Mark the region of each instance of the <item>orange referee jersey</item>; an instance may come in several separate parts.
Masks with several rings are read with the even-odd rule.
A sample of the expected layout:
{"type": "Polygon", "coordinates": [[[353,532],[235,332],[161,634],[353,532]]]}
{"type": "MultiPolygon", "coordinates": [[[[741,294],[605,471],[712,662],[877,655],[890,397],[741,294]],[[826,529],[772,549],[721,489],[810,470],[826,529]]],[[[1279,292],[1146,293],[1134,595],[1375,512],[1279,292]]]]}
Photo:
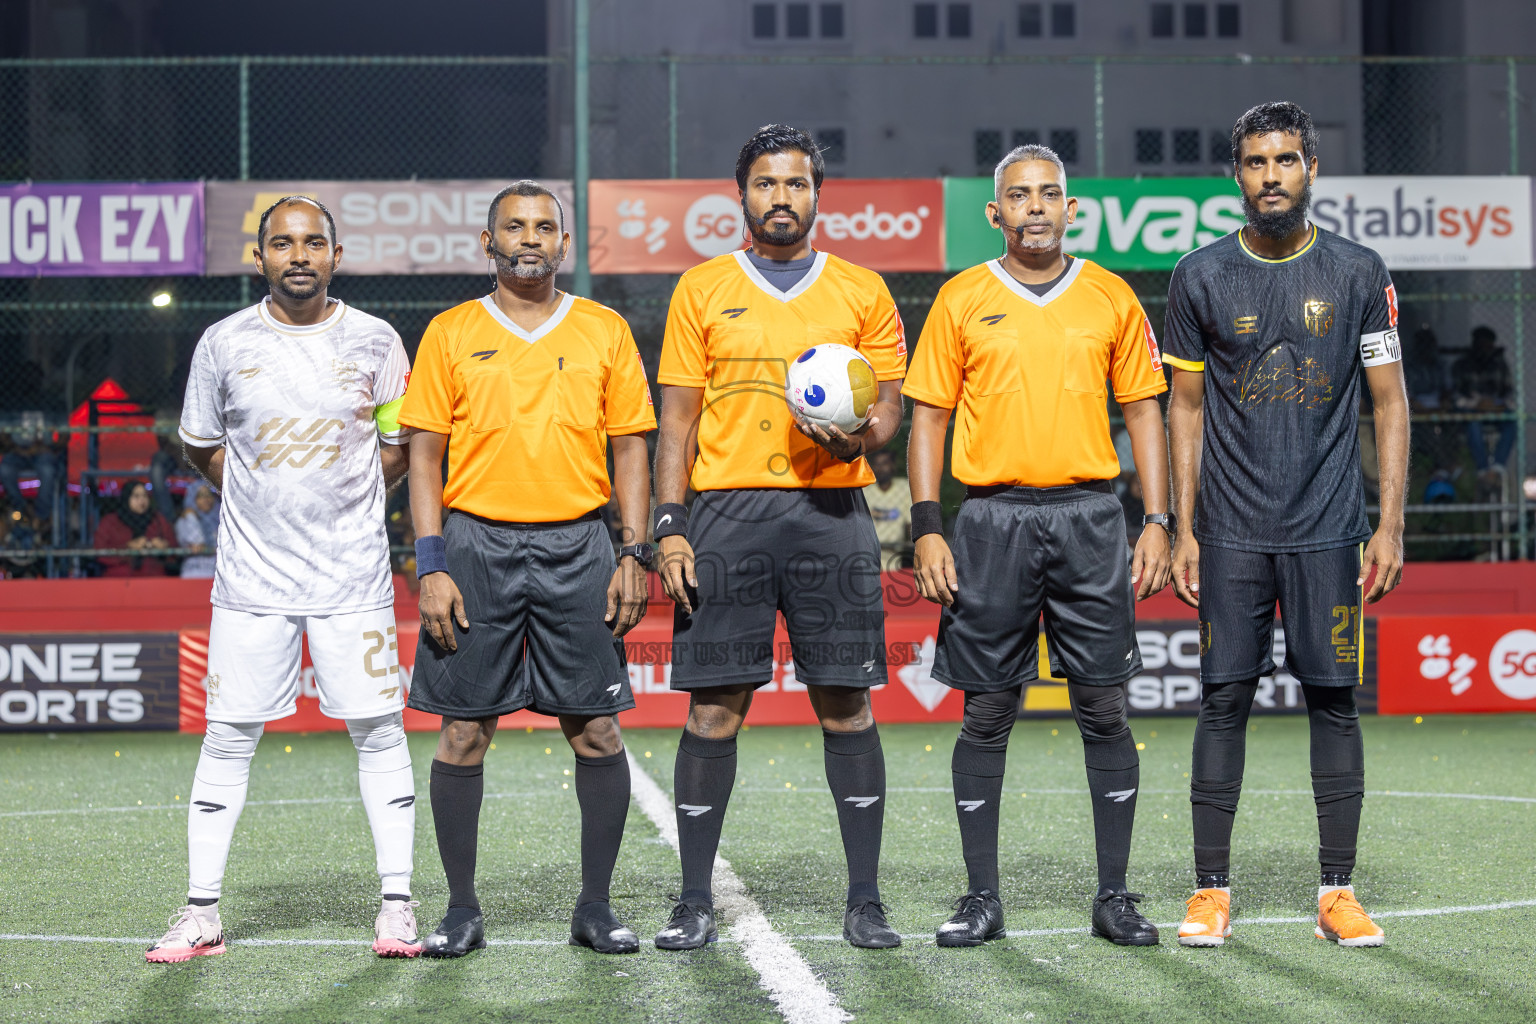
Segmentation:
{"type": "Polygon", "coordinates": [[[577,518],[607,503],[611,492],[606,460],[607,437],[651,431],[657,426],[643,365],[628,325],[619,314],[591,300],[566,294],[552,316],[534,332],[524,331],[499,309],[490,295],[452,308],[434,318],[423,335],[398,419],[403,425],[449,435],[449,468],[443,496],[446,506],[491,519],[513,522],[550,522],[577,518]]]}
{"type": "Polygon", "coordinates": [[[963,271],[939,289],[915,352],[903,394],[933,405],[957,410],[951,464],[955,477],[968,485],[1049,487],[1114,478],[1120,471],[1108,425],[1106,381],[1112,383],[1115,400],[1124,403],[1157,395],[1167,390],[1155,337],[1138,300],[1124,280],[1085,259],[1074,259],[1062,280],[1040,297],[1018,282],[995,260],[963,271]]]}
{"type": "Polygon", "coordinates": [[[889,291],[880,275],[825,253],[817,253],[809,273],[786,293],[768,283],[740,250],[715,258],[684,273],[671,299],[658,375],[661,384],[702,388],[704,392],[691,485],[696,490],[747,488],[817,488],[862,487],[875,480],[864,459],[849,465],[835,458],[796,429],[783,396],[787,367],[806,347],[833,342],[857,349],[870,361],[878,381],[899,380],[905,375],[906,347],[901,320],[889,291]]]}

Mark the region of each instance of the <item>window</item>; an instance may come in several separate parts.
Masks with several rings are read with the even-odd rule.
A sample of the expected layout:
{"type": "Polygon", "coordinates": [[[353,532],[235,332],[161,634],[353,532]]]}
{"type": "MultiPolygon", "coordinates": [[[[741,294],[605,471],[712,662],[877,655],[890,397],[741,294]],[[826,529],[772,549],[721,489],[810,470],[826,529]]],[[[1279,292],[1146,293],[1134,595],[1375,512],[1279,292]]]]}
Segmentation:
{"type": "Polygon", "coordinates": [[[1220,130],[1211,130],[1209,138],[1209,162],[1219,164],[1232,162],[1231,154],[1230,135],[1220,130]]]}
{"type": "Polygon", "coordinates": [[[914,7],[914,36],[918,38],[936,38],[938,34],[938,3],[916,3],[914,7]]]}
{"type": "Polygon", "coordinates": [[[752,5],[752,33],[754,38],[761,39],[770,39],[777,37],[777,8],[775,4],[769,3],[757,3],[752,5]]]}
{"type": "Polygon", "coordinates": [[[946,8],[946,23],[947,35],[951,38],[969,38],[971,34],[971,7],[969,3],[949,3],[946,8]]]}
{"type": "Polygon", "coordinates": [[[1028,38],[1039,38],[1043,33],[1042,5],[1038,3],[1021,3],[1018,7],[1018,36],[1028,38]]]}
{"type": "Polygon", "coordinates": [[[838,128],[817,130],[814,134],[815,143],[821,151],[826,164],[842,164],[846,162],[846,138],[844,129],[838,128]]]}
{"type": "Polygon", "coordinates": [[[1184,35],[1188,38],[1204,38],[1207,34],[1207,9],[1204,3],[1185,3],[1183,8],[1184,35]]]}
{"type": "Polygon", "coordinates": [[[1051,35],[1058,38],[1073,37],[1075,33],[1075,5],[1071,3],[1052,3],[1051,8],[1051,35]]]}
{"type": "Polygon", "coordinates": [[[1002,159],[1002,131],[990,129],[975,130],[973,141],[974,161],[978,172],[990,173],[1002,159]]]}
{"type": "Polygon", "coordinates": [[[786,38],[809,38],[811,34],[810,3],[788,3],[785,9],[785,32],[786,38]]]}
{"type": "Polygon", "coordinates": [[[1201,158],[1201,132],[1197,129],[1175,129],[1172,133],[1172,150],[1173,162],[1183,164],[1199,163],[1201,158]]]}
{"type": "Polygon", "coordinates": [[[1078,151],[1078,133],[1076,129],[1066,128],[1050,129],[1049,136],[1049,147],[1054,150],[1065,164],[1076,164],[1079,158],[1078,151]]]}
{"type": "Polygon", "coordinates": [[[1028,145],[1038,145],[1041,141],[1040,131],[1029,129],[1015,129],[1012,134],[1012,148],[1028,145]]]}
{"type": "Polygon", "coordinates": [[[1164,132],[1160,129],[1136,129],[1135,134],[1135,162],[1142,164],[1161,164],[1164,159],[1164,132]]]}
{"type": "Polygon", "coordinates": [[[1152,3],[1150,7],[1151,18],[1150,29],[1150,35],[1154,38],[1172,38],[1174,34],[1174,5],[1170,3],[1152,3]]]}
{"type": "Polygon", "coordinates": [[[823,39],[841,39],[844,35],[844,4],[839,3],[820,3],[819,8],[820,34],[823,39]]]}
{"type": "Polygon", "coordinates": [[[1217,3],[1216,8],[1216,34],[1223,38],[1236,38],[1240,36],[1240,8],[1238,3],[1217,3]]]}

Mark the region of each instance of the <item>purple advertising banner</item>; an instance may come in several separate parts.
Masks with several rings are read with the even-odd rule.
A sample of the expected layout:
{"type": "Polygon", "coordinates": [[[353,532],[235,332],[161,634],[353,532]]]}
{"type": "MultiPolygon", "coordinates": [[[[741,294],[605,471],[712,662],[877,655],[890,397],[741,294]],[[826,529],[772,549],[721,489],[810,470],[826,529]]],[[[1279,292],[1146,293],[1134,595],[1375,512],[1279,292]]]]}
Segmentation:
{"type": "Polygon", "coordinates": [[[0,277],[61,276],[131,276],[202,275],[204,266],[204,188],[201,182],[139,184],[127,183],[0,185],[0,277]]]}

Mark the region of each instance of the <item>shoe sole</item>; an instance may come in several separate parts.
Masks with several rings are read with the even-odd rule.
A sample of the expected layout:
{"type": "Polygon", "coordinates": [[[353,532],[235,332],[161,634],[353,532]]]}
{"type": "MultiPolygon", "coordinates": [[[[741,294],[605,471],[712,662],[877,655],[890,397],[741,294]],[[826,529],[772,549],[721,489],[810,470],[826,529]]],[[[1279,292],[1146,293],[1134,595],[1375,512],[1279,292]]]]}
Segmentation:
{"type": "Polygon", "coordinates": [[[572,935],[568,940],[568,945],[590,949],[602,955],[625,955],[639,952],[638,938],[632,946],[617,946],[609,948],[601,948],[594,944],[578,938],[572,935]]]}
{"type": "Polygon", "coordinates": [[[852,946],[856,948],[873,949],[884,949],[899,948],[901,944],[901,940],[898,936],[894,942],[878,943],[864,943],[856,942],[851,938],[845,935],[845,940],[852,946]]]}
{"type": "Polygon", "coordinates": [[[1318,938],[1334,942],[1341,946],[1354,948],[1365,947],[1379,947],[1384,945],[1384,933],[1353,938],[1344,938],[1317,925],[1314,930],[1314,934],[1318,938]]]}
{"type": "Polygon", "coordinates": [[[145,955],[146,961],[152,963],[177,963],[184,962],[199,956],[206,956],[219,955],[226,952],[226,945],[221,942],[215,946],[203,947],[196,947],[183,951],[175,951],[155,950],[147,951],[145,955]]]}
{"type": "Polygon", "coordinates": [[[446,959],[461,958],[469,952],[487,948],[486,940],[482,939],[469,946],[462,952],[443,950],[429,950],[423,947],[419,955],[429,958],[446,959]]]}
{"type": "Polygon", "coordinates": [[[1223,935],[1204,935],[1178,936],[1178,942],[1181,946],[1201,948],[1222,946],[1230,935],[1230,929],[1223,935]]]}
{"type": "Polygon", "coordinates": [[[949,938],[943,935],[936,935],[936,945],[946,948],[969,948],[983,945],[988,942],[1004,938],[1006,931],[999,931],[980,938],[949,938]]]}
{"type": "Polygon", "coordinates": [[[1160,936],[1155,934],[1149,937],[1140,939],[1118,939],[1096,929],[1091,929],[1092,936],[1108,940],[1117,945],[1124,946],[1153,946],[1159,944],[1160,936]]]}
{"type": "Polygon", "coordinates": [[[412,944],[396,939],[376,939],[372,945],[372,951],[381,958],[414,958],[421,955],[422,949],[420,943],[412,944]]]}
{"type": "Polygon", "coordinates": [[[654,941],[656,948],[669,951],[687,951],[702,948],[706,945],[718,942],[718,932],[716,931],[707,935],[703,943],[696,945],[682,945],[664,944],[659,938],[654,941]]]}

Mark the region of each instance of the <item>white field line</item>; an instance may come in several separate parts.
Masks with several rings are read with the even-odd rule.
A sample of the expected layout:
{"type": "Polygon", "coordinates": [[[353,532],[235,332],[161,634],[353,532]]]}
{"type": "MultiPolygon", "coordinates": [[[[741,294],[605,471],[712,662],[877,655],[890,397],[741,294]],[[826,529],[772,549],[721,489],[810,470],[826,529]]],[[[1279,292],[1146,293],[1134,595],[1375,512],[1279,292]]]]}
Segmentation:
{"type": "MultiPolygon", "coordinates": [[[[787,1024],[838,1024],[853,1019],[790,943],[774,929],[727,861],[717,855],[712,878],[716,905],[730,924],[730,937],[741,944],[742,951],[787,1024]]],[[[642,810],[675,851],[679,846],[673,802],[630,753],[633,795],[642,810]]]]}
{"type": "MultiPolygon", "coordinates": [[[[185,809],[186,803],[73,808],[0,812],[0,819],[106,813],[125,813],[185,809]]],[[[1365,796],[1380,798],[1447,799],[1525,804],[1536,804],[1536,797],[1480,794],[1380,790],[1366,791],[1365,796]]],[[[322,797],[247,801],[245,807],[351,804],[362,805],[358,797],[322,797]]],[[[569,791],[550,788],[535,791],[486,793],[484,799],[516,799],[572,795],[569,791]]],[[[812,787],[789,789],[766,787],[740,787],[734,792],[788,795],[814,794],[824,796],[828,790],[812,787]]],[[[1311,790],[1293,789],[1244,789],[1248,796],[1313,796],[1311,790]]],[[[1081,796],[1085,788],[1041,788],[1022,791],[1027,794],[1081,796]]],[[[951,787],[888,787],[887,793],[951,793],[951,787]]],[[[1187,790],[1143,789],[1140,795],[1183,795],[1187,790]]]]}
{"type": "MultiPolygon", "coordinates": [[[[1371,914],[1374,919],[1439,917],[1492,912],[1536,907],[1536,900],[1519,900],[1477,905],[1380,911],[1371,914]]],[[[98,936],[0,933],[0,941],[11,942],[104,944],[146,946],[157,940],[152,937],[104,937],[98,936]]],[[[244,939],[231,937],[230,941],[233,946],[302,947],[367,947],[371,942],[363,939],[244,939]]],[[[1007,931],[1007,937],[1013,939],[1088,934],[1089,928],[1048,928],[1007,931]]],[[[1233,919],[1235,924],[1246,926],[1308,924],[1316,922],[1314,917],[1282,917],[1248,918],[1238,916],[1233,919]]],[[[487,940],[489,946],[568,946],[567,939],[492,939],[487,940]]],[[[844,942],[842,935],[791,935],[793,941],[816,942],[844,942]]],[[[902,935],[905,941],[921,942],[933,938],[929,933],[902,935]]],[[[746,941],[734,933],[721,942],[733,943],[746,941]]],[[[1157,924],[1158,929],[1177,929],[1178,922],[1157,924]]],[[[717,860],[716,883],[718,888],[721,862],[717,860]]]]}

